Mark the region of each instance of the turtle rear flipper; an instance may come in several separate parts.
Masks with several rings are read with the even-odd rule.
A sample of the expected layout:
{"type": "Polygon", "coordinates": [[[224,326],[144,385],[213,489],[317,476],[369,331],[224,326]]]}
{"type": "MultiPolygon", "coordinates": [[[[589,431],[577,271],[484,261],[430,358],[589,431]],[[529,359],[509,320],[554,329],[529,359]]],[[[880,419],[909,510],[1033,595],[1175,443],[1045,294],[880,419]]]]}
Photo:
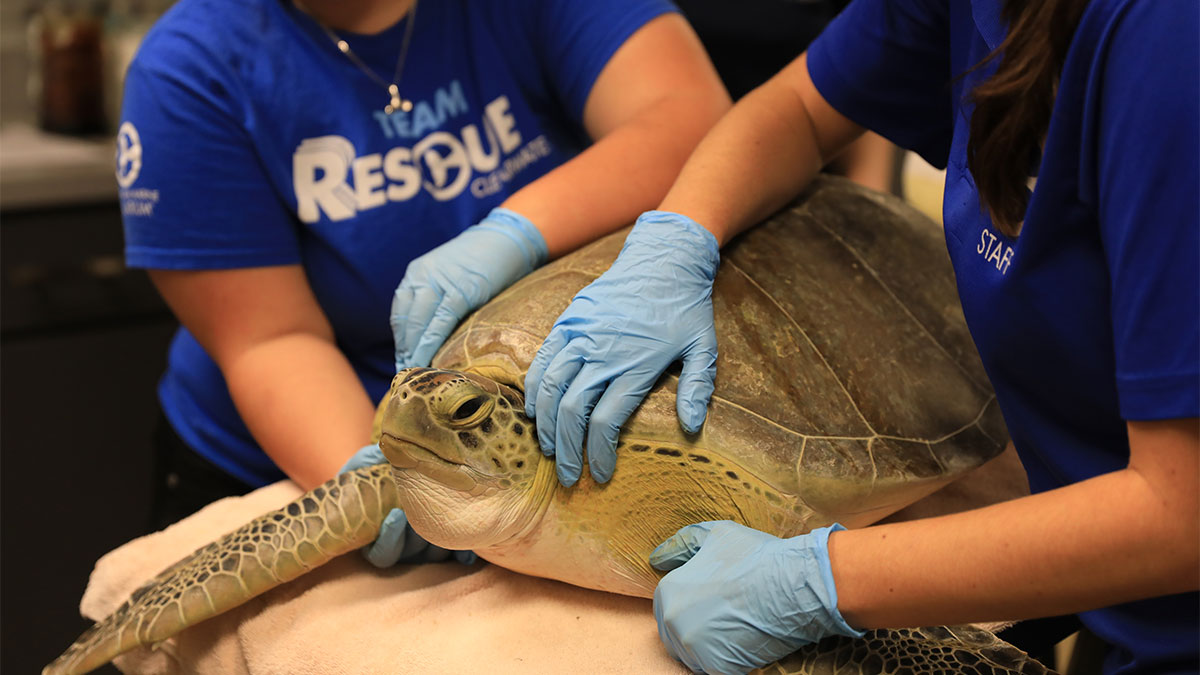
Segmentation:
{"type": "Polygon", "coordinates": [[[865,675],[869,673],[952,673],[960,675],[1057,675],[1054,671],[989,631],[970,626],[933,626],[935,627],[872,630],[860,639],[834,636],[801,648],[773,664],[751,671],[751,675],[803,675],[815,673],[837,673],[847,675],[865,675]]]}
{"type": "Polygon", "coordinates": [[[249,599],[297,577],[342,554],[370,543],[377,535],[384,516],[399,504],[390,466],[382,464],[342,474],[283,507],[263,515],[184,558],[135,591],[113,614],[85,631],[59,658],[45,668],[42,675],[63,675],[89,672],[134,647],[158,644],[188,627],[244,603],[249,599]]]}

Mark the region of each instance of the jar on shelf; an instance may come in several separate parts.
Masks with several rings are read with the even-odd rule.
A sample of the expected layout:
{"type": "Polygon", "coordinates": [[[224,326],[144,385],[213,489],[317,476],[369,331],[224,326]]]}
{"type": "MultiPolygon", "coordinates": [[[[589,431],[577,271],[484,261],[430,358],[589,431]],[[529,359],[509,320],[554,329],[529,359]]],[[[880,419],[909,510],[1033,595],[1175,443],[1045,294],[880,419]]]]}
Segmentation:
{"type": "Polygon", "coordinates": [[[48,3],[31,16],[28,26],[28,40],[30,51],[30,92],[39,126],[48,131],[81,135],[103,133],[108,130],[104,92],[105,77],[103,51],[103,14],[96,4],[48,3]]]}

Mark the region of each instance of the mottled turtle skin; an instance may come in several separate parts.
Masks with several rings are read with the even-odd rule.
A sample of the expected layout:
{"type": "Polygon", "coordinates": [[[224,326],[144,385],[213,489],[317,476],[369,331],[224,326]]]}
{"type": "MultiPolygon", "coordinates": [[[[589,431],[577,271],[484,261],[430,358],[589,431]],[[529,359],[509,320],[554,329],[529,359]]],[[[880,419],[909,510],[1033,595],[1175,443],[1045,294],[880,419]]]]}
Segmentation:
{"type": "MultiPolygon", "coordinates": [[[[999,453],[1007,440],[1003,423],[963,322],[939,228],[900,202],[837,179],[819,179],[797,204],[727,246],[713,292],[720,352],[716,389],[707,422],[700,434],[683,434],[675,417],[674,374],[665,375],[622,431],[612,482],[597,486],[587,475],[570,491],[557,486],[552,462],[537,451],[533,422],[523,415],[523,375],[542,339],[575,292],[605,270],[620,249],[623,233],[607,238],[534,272],[468,318],[434,359],[436,368],[399,372],[377,418],[377,435],[390,463],[344,474],[278,511],[266,514],[161,573],[107,619],[93,627],[44,672],[83,673],[138,645],[153,644],[370,541],[387,511],[399,504],[418,533],[446,548],[470,548],[503,567],[590,587],[649,597],[659,575],[644,562],[651,548],[679,527],[696,521],[729,518],[786,537],[834,521],[860,527],[909,504],[999,453]]],[[[773,673],[965,672],[970,673],[1039,673],[1047,670],[992,634],[967,627],[875,632],[861,641],[830,640],[804,648],[764,670],[773,673]]]]}

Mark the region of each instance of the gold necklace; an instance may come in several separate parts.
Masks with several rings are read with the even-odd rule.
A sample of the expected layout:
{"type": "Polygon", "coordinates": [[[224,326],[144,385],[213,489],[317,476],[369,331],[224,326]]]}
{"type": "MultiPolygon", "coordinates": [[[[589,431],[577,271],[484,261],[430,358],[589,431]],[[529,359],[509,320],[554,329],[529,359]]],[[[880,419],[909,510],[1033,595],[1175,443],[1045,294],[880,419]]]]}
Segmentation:
{"type": "Polygon", "coordinates": [[[378,84],[387,90],[389,97],[389,102],[384,108],[384,112],[389,115],[398,110],[407,112],[412,110],[414,102],[410,99],[402,99],[399,94],[399,84],[402,74],[413,31],[418,0],[414,0],[408,15],[405,31],[396,65],[392,82],[388,83],[380,77],[361,60],[351,49],[348,43],[337,35],[333,30],[317,18],[310,11],[306,11],[330,39],[338,50],[343,54],[363,72],[378,84]]]}

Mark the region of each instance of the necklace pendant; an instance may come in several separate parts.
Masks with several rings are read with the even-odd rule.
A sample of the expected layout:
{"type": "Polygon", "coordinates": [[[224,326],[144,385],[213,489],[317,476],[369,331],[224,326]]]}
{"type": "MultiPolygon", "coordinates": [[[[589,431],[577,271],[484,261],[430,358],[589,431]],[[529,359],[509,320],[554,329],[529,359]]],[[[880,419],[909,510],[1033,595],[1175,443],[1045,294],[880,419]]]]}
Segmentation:
{"type": "Polygon", "coordinates": [[[397,111],[402,111],[407,112],[412,110],[413,104],[411,100],[404,100],[399,95],[397,86],[393,84],[388,87],[390,98],[389,103],[385,106],[384,110],[386,114],[390,115],[397,111]]]}
{"type": "MultiPolygon", "coordinates": [[[[318,20],[318,24],[332,42],[336,49],[373,81],[380,85],[385,86],[389,94],[389,102],[384,108],[385,114],[391,115],[398,111],[410,112],[414,107],[413,100],[405,100],[400,97],[398,85],[404,68],[404,64],[412,36],[418,0],[412,0],[412,5],[409,11],[404,35],[391,84],[387,84],[381,77],[368,67],[362,61],[352,50],[348,42],[342,39],[328,26],[318,20]]],[[[301,5],[301,0],[295,0],[297,5],[301,5]]]]}
{"type": "MultiPolygon", "coordinates": [[[[406,102],[401,99],[399,95],[398,85],[394,84],[394,83],[388,86],[388,90],[390,97],[390,102],[385,108],[385,113],[390,115],[398,110],[406,109],[404,105],[406,102]]],[[[408,107],[412,107],[410,103],[408,107]]]]}
{"type": "Polygon", "coordinates": [[[398,111],[410,112],[413,108],[413,103],[408,100],[393,99],[389,104],[384,107],[384,113],[390,115],[398,111]]]}

